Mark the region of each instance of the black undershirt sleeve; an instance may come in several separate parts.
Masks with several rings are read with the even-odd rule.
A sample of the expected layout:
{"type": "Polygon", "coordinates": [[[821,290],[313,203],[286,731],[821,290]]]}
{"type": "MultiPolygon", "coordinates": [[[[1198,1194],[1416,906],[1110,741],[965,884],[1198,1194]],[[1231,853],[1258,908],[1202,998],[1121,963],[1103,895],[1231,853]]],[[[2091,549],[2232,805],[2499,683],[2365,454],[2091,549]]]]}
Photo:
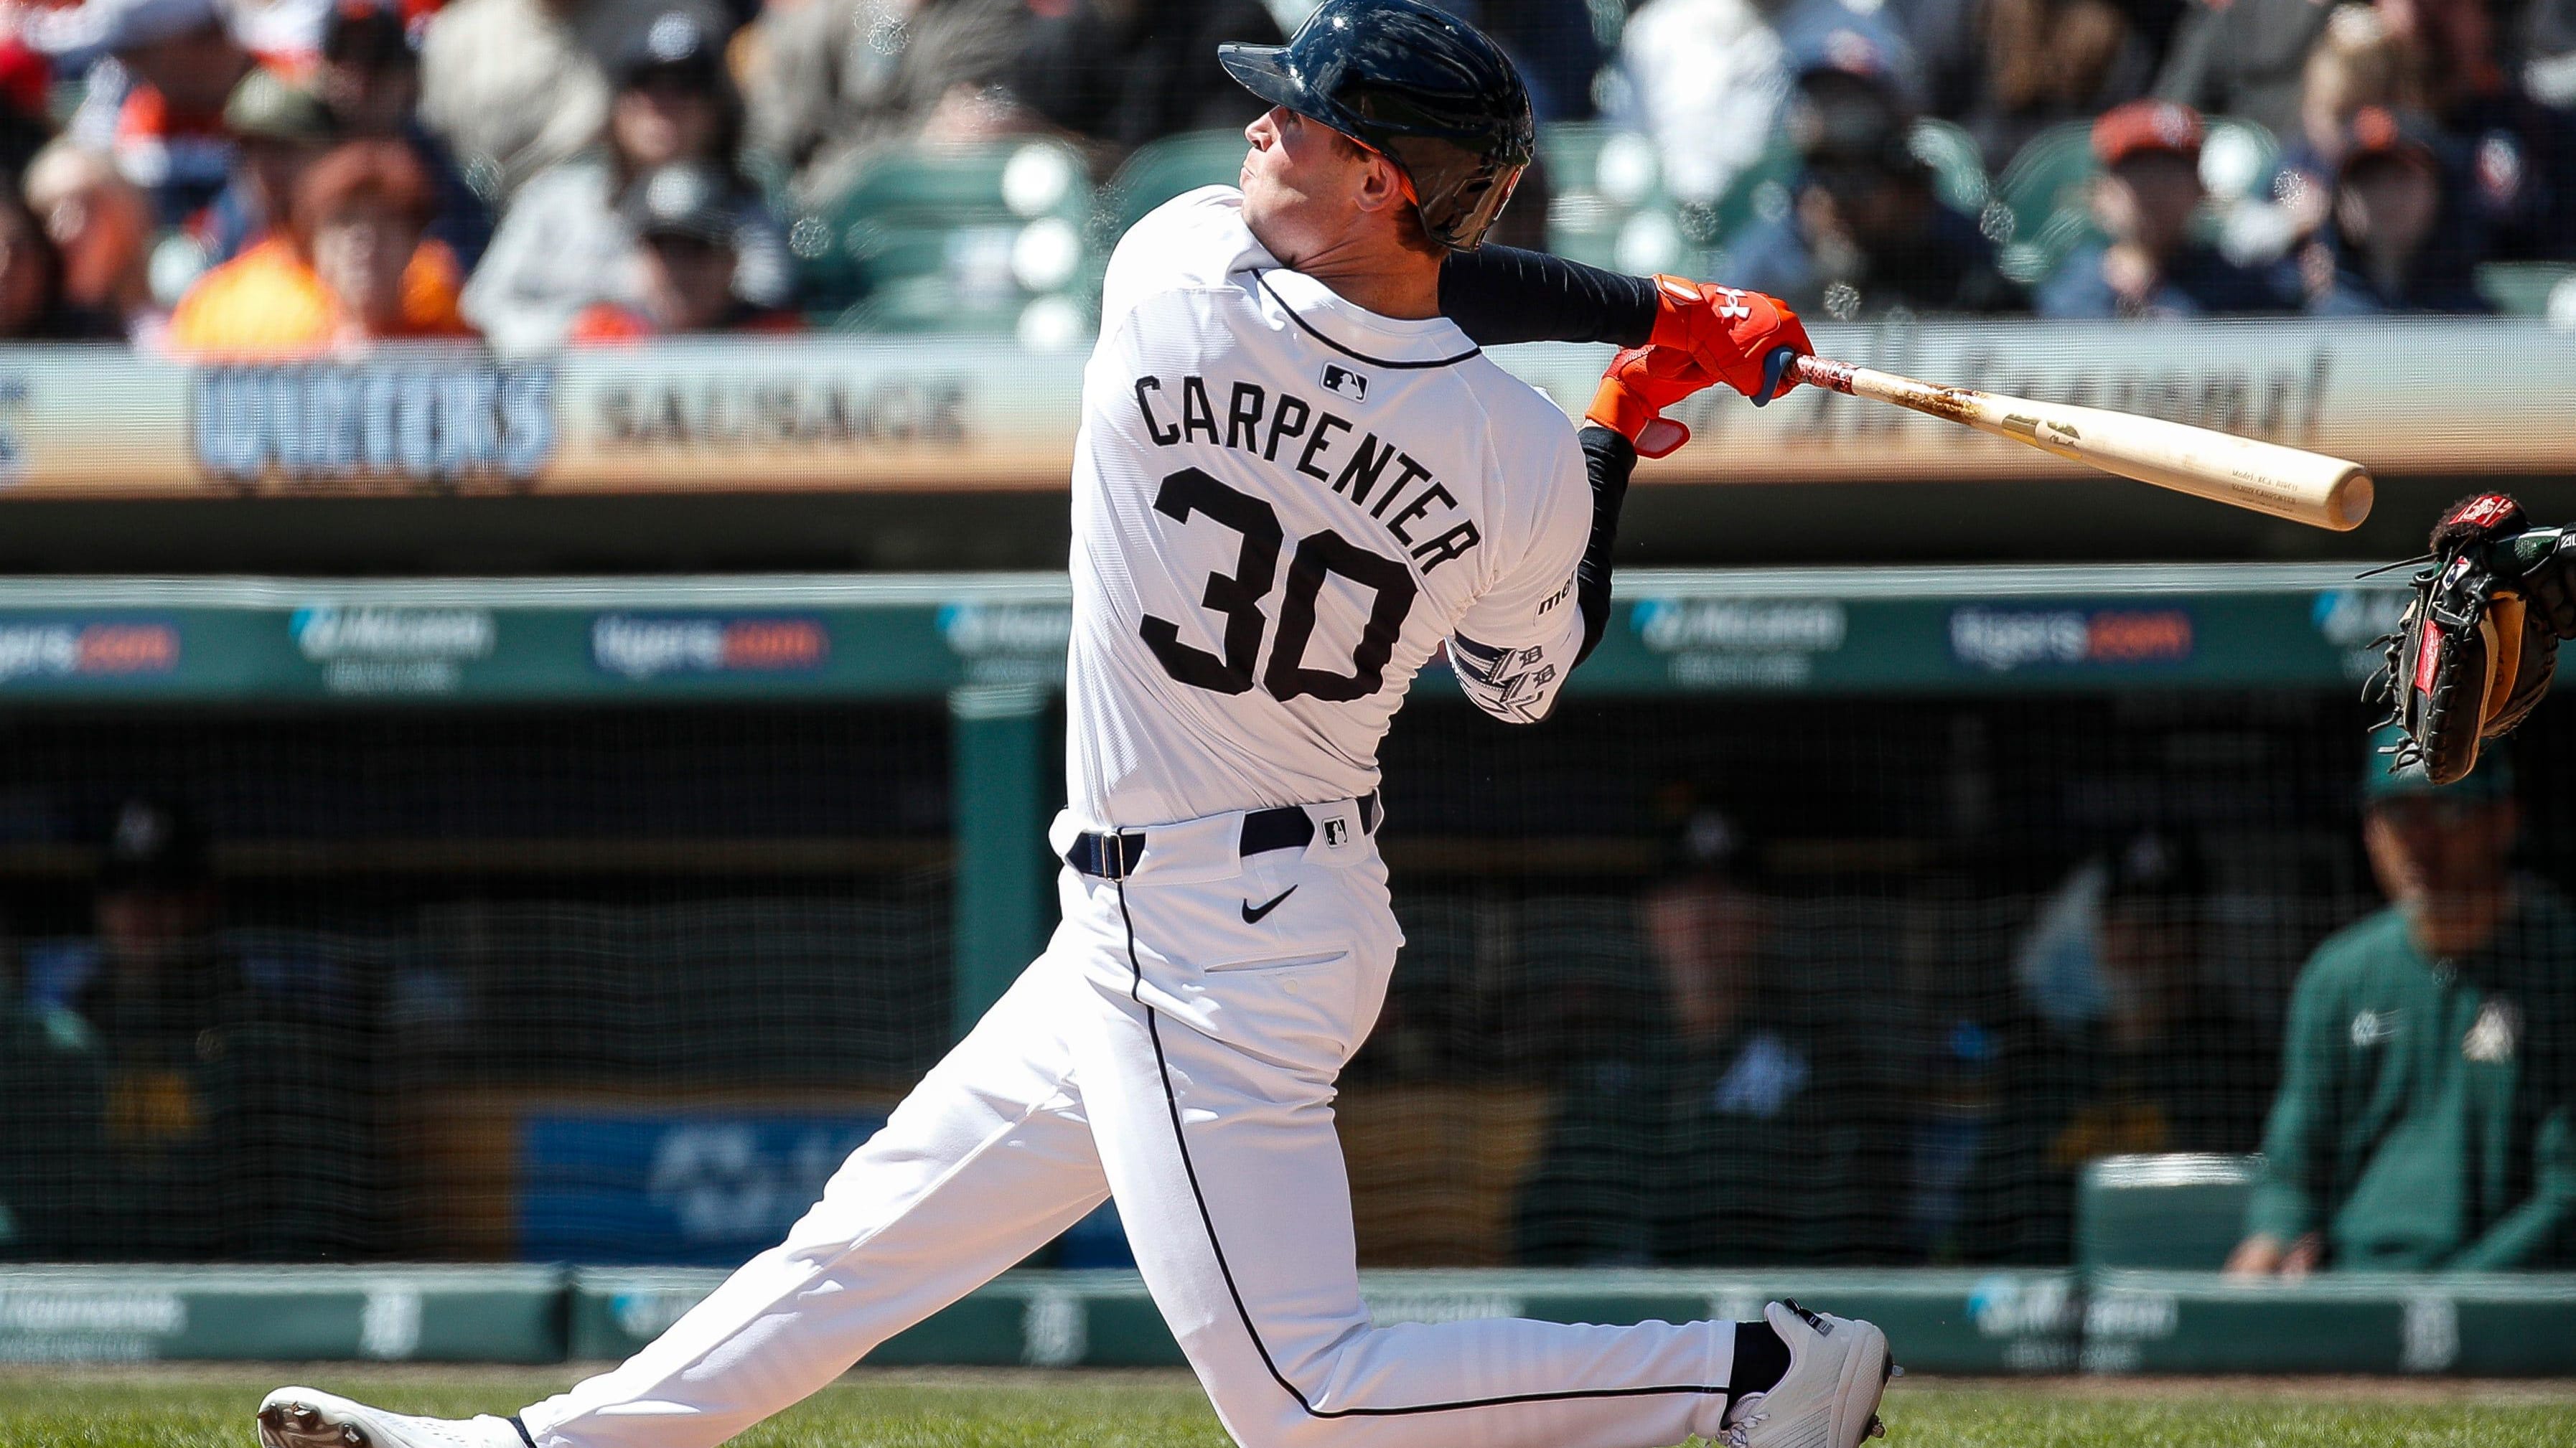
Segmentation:
{"type": "Polygon", "coordinates": [[[1591,534],[1576,573],[1576,594],[1583,622],[1583,641],[1575,661],[1578,666],[1595,650],[1605,632],[1610,616],[1611,560],[1620,513],[1637,457],[1633,445],[1617,432],[1595,424],[1580,428],[1577,439],[1583,451],[1594,500],[1591,534]]]}
{"type": "Polygon", "coordinates": [[[1604,270],[1540,252],[1489,244],[1471,252],[1452,252],[1444,263],[1440,285],[1440,309],[1479,347],[1537,341],[1608,342],[1624,347],[1645,345],[1653,328],[1657,309],[1655,284],[1649,279],[1604,270]]]}

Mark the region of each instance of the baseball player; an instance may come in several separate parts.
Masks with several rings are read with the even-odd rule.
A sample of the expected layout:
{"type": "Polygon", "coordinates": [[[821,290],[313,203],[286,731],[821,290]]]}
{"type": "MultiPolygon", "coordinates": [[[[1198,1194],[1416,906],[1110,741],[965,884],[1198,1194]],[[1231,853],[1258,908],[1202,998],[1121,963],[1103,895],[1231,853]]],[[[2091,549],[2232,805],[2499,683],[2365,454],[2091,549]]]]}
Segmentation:
{"type": "Polygon", "coordinates": [[[1485,36],[1415,0],[1327,0],[1284,47],[1224,46],[1226,69],[1274,108],[1250,127],[1241,185],[1183,195],[1134,225],[1109,265],[1074,470],[1067,808],[1052,825],[1063,919],[1044,954],[843,1167],[794,1229],[628,1362],[508,1418],[401,1417],[302,1387],[272,1393],[257,1418],[268,1448],[706,1448],[817,1391],[888,1338],[1015,1264],[1114,1195],[1144,1279],[1229,1433],[1249,1447],[1648,1448],[1697,1435],[1747,1448],[1852,1448],[1871,1431],[1890,1356],[1877,1327],[1773,1303],[1761,1322],[1585,1326],[1509,1320],[1375,1326],[1360,1295],[1333,1083],[1377,1016],[1401,940],[1380,855],[1377,746],[1411,679],[1443,649],[1474,704],[1507,721],[1540,721],[1606,623],[1616,513],[1638,450],[1678,444],[1658,409],[1719,379],[1766,401],[1806,336],[1771,299],[1676,280],[1622,278],[1480,244],[1529,158],[1535,128],[1519,77],[1485,36]],[[1643,344],[1616,359],[1581,434],[1478,344],[1549,336],[1643,344]]]}

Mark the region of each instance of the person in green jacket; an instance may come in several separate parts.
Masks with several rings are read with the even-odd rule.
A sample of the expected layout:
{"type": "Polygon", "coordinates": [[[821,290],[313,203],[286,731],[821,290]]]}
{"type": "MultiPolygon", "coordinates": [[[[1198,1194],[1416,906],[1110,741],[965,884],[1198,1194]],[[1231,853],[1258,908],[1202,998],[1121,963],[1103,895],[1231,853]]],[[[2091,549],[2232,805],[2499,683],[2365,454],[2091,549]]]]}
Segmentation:
{"type": "Polygon", "coordinates": [[[2329,937],[2306,964],[2291,1002],[2279,1088],[2263,1143],[2268,1168],[2248,1210],[2248,1233],[2227,1264],[2237,1276],[2300,1275],[2315,1269],[2486,1270],[2563,1266],[2576,1261],[2576,913],[2557,892],[2508,868],[2518,822],[2508,760],[2492,756],[2463,781],[2437,790],[2415,770],[2390,775],[2374,753],[2363,812],[2366,850],[2390,906],[2329,937]]]}

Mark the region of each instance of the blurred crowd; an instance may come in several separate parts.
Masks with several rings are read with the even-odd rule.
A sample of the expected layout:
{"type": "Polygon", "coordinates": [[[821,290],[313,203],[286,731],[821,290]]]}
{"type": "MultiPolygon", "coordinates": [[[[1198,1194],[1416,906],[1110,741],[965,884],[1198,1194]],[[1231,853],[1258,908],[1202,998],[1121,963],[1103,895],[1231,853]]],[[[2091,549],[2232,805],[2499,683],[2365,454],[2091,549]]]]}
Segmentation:
{"type": "MultiPolygon", "coordinates": [[[[1154,143],[1205,135],[1196,162],[1134,180],[1164,193],[1233,174],[1224,138],[1257,108],[1212,61],[1219,40],[1274,41],[1305,16],[1307,0],[23,0],[0,11],[0,337],[114,340],[196,356],[309,355],[381,338],[481,337],[505,353],[678,334],[870,324],[848,305],[922,231],[931,271],[994,259],[1027,290],[1081,291],[1080,255],[1114,240],[1116,181],[1154,143]],[[1015,166],[996,183],[1021,218],[1101,187],[1102,212],[988,243],[893,216],[944,205],[937,184],[871,188],[889,164],[1037,145],[1073,175],[1015,166]]],[[[1521,61],[1549,138],[1515,215],[1514,241],[1548,245],[1612,211],[1649,212],[1601,262],[1701,270],[1834,317],[1957,311],[2085,318],[2237,313],[2480,312],[2495,305],[2480,263],[2576,261],[2576,0],[1453,0],[1521,61]]]]}
{"type": "Polygon", "coordinates": [[[1628,20],[1618,98],[1657,141],[1665,173],[1683,199],[1712,205],[1783,147],[1790,162],[1762,217],[1728,232],[1729,279],[1841,317],[1897,307],[2087,318],[2301,312],[2326,315],[2490,311],[2474,275],[2480,262],[2576,259],[2576,8],[2557,0],[2405,0],[2376,4],[2243,0],[1651,0],[1628,20]]]}
{"type": "Polygon", "coordinates": [[[1256,108],[1212,64],[1218,38],[1276,38],[1277,22],[1258,5],[975,0],[265,0],[88,0],[69,6],[15,5],[0,25],[0,153],[15,183],[0,223],[0,335],[115,340],[191,356],[298,356],[378,339],[482,338],[510,352],[674,334],[790,330],[801,324],[788,223],[842,194],[879,157],[1043,134],[1102,162],[1159,134],[1246,122],[1256,108]]]}

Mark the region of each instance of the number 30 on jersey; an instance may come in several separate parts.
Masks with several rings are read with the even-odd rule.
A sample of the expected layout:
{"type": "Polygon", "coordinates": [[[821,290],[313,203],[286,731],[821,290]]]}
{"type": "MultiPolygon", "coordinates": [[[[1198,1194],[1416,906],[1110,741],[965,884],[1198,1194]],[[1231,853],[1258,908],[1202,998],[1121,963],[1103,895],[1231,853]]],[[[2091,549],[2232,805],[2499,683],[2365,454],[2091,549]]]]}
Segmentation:
{"type": "MultiPolygon", "coordinates": [[[[1267,667],[1257,677],[1261,688],[1283,703],[1304,695],[1338,703],[1362,699],[1378,691],[1395,643],[1419,589],[1407,565],[1353,544],[1329,528],[1297,540],[1267,667]],[[1348,672],[1305,667],[1305,657],[1318,623],[1317,604],[1327,577],[1336,575],[1368,589],[1372,597],[1369,615],[1353,648],[1348,672]]],[[[1201,515],[1240,536],[1233,572],[1211,572],[1202,595],[1203,607],[1224,617],[1221,655],[1181,642],[1177,622],[1149,614],[1140,621],[1140,636],[1169,675],[1179,682],[1229,695],[1251,690],[1268,620],[1261,606],[1275,586],[1284,530],[1270,504],[1193,467],[1166,476],[1154,501],[1155,510],[1182,524],[1201,515]]]]}

